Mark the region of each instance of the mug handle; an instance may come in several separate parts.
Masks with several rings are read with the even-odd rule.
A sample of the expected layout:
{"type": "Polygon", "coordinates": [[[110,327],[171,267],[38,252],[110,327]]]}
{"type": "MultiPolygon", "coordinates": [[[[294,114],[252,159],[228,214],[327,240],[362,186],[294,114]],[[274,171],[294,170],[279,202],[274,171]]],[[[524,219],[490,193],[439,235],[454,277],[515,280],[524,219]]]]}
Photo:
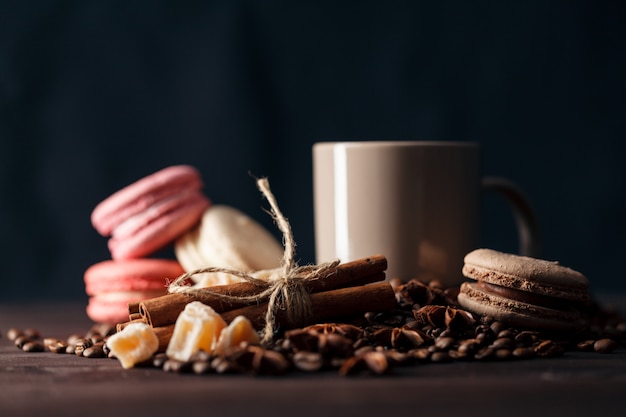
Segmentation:
{"type": "Polygon", "coordinates": [[[502,177],[488,176],[482,179],[481,184],[483,191],[496,192],[502,195],[509,203],[514,215],[519,235],[519,249],[520,255],[538,258],[540,256],[542,243],[539,225],[535,213],[527,199],[518,187],[511,181],[502,177]]]}

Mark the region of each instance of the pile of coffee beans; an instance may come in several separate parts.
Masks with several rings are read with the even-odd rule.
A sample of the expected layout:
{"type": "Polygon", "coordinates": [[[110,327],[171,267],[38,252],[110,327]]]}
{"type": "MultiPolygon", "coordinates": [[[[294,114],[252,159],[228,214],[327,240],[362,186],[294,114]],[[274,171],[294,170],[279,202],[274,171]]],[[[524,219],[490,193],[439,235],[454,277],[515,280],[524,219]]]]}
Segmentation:
{"type": "MultiPolygon", "coordinates": [[[[391,281],[396,294],[397,307],[394,311],[382,313],[367,313],[361,317],[354,317],[332,323],[323,323],[284,331],[268,346],[241,344],[218,356],[201,351],[185,362],[177,361],[160,352],[139,366],[155,367],[167,372],[206,374],[239,373],[261,375],[280,375],[289,372],[310,372],[333,371],[343,375],[352,375],[365,372],[377,375],[391,373],[395,367],[458,361],[502,361],[557,357],[569,351],[580,351],[608,353],[626,345],[626,321],[616,313],[605,310],[596,305],[590,305],[586,314],[589,324],[583,331],[570,334],[541,332],[536,330],[515,328],[487,316],[479,317],[458,307],[455,300],[459,289],[444,287],[435,281],[426,283],[416,280],[405,283],[391,281]]],[[[64,340],[42,337],[33,329],[20,330],[12,329],[6,334],[17,347],[28,352],[49,352],[72,354],[89,358],[112,357],[106,346],[106,340],[116,329],[112,326],[97,324],[84,335],[76,335],[64,340]]]]}

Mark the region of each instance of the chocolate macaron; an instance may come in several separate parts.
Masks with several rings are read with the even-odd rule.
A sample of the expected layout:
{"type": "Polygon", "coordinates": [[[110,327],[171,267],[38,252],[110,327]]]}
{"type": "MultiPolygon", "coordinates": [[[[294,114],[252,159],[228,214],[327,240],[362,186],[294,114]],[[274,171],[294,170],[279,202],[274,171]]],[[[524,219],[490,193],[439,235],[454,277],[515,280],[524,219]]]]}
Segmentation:
{"type": "Polygon", "coordinates": [[[462,282],[457,302],[464,308],[479,315],[487,315],[510,325],[541,330],[566,331],[579,329],[584,326],[583,313],[585,306],[589,303],[588,280],[584,275],[570,268],[563,266],[556,262],[499,252],[491,249],[478,249],[467,254],[464,260],[463,275],[477,282],[462,282]]]}

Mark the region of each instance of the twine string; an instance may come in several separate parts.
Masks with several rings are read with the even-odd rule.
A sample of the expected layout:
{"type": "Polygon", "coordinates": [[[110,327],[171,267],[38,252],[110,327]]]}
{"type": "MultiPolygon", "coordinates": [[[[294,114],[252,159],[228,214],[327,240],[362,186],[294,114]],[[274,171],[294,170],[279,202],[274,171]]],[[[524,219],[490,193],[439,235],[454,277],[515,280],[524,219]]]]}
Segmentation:
{"type": "Polygon", "coordinates": [[[248,273],[227,268],[213,267],[206,267],[183,274],[168,285],[168,293],[180,293],[193,295],[201,300],[204,295],[225,301],[250,303],[267,301],[268,305],[265,317],[265,326],[262,333],[262,342],[266,343],[272,341],[276,328],[277,314],[283,311],[288,322],[295,324],[307,321],[312,315],[312,308],[309,294],[304,284],[308,281],[315,280],[333,270],[339,264],[338,260],[316,265],[298,266],[294,258],[295,252],[295,245],[290,224],[280,210],[276,199],[269,187],[269,182],[265,177],[256,180],[259,189],[270,205],[270,213],[282,234],[284,250],[280,266],[272,272],[267,280],[259,279],[248,273]],[[214,292],[207,288],[196,288],[183,284],[186,280],[194,275],[202,273],[224,273],[236,276],[249,283],[259,287],[260,292],[247,296],[236,296],[214,292]]]}

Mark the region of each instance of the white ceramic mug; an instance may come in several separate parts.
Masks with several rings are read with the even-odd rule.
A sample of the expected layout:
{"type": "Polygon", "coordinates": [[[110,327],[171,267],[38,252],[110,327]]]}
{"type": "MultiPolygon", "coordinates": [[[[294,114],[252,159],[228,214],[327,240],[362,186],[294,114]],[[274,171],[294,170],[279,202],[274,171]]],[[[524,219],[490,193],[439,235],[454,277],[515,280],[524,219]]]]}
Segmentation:
{"type": "Polygon", "coordinates": [[[539,248],[539,234],[536,221],[530,206],[514,184],[504,179],[496,177],[480,178],[481,158],[479,144],[467,142],[426,141],[362,141],[356,142],[320,142],[313,145],[314,213],[316,259],[318,263],[338,259],[343,262],[378,254],[385,255],[388,262],[387,277],[405,281],[415,277],[425,281],[436,279],[447,285],[456,285],[463,280],[461,272],[464,255],[479,246],[481,194],[483,189],[501,192],[510,202],[516,216],[521,242],[521,255],[537,256],[539,248]]]}

